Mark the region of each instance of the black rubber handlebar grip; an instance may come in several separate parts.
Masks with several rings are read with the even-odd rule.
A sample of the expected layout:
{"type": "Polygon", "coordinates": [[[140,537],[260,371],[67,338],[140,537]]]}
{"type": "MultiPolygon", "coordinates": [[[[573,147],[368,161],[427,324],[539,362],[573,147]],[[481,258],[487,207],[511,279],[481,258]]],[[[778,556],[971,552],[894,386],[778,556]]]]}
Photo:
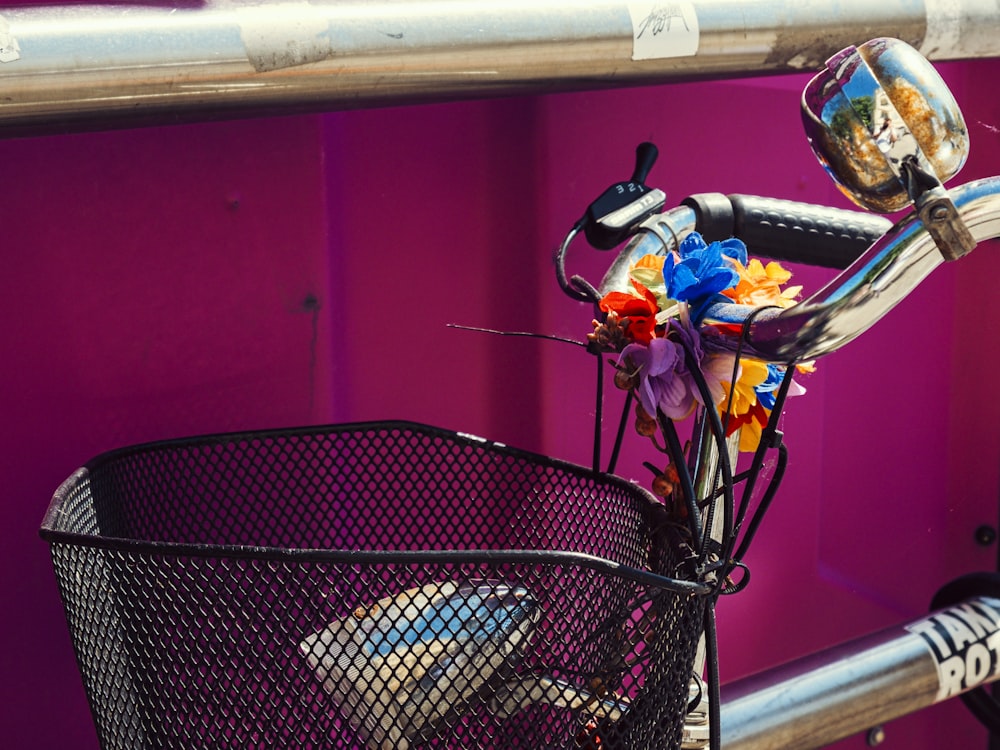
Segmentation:
{"type": "Polygon", "coordinates": [[[708,242],[735,237],[741,239],[748,247],[750,254],[780,260],[838,269],[846,268],[891,227],[891,222],[884,217],[866,213],[780,199],[747,195],[724,195],[720,193],[703,193],[688,198],[681,202],[695,210],[697,221],[697,229],[708,242]]]}

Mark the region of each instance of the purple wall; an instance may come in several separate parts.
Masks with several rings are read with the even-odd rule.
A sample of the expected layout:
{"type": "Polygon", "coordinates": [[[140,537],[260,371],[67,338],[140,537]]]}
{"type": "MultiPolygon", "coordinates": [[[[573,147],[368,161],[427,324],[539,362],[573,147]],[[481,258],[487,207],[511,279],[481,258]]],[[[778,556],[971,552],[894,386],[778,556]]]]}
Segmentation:
{"type": "MultiPolygon", "coordinates": [[[[36,532],[53,489],[78,465],[102,450],[139,441],[225,430],[395,417],[430,422],[587,463],[593,368],[589,357],[562,345],[448,329],[449,323],[582,336],[589,328],[590,311],[560,296],[551,274],[550,251],[589,201],[611,182],[628,176],[636,142],[657,141],[662,156],[650,179],[676,200],[696,191],[749,192],[844,205],[801,136],[797,107],[803,76],[698,84],[0,142],[5,196],[0,205],[6,271],[0,279],[3,367],[0,522],[6,533],[0,567],[2,667],[0,706],[6,747],[92,749],[96,744],[47,555],[36,532]]],[[[961,572],[995,567],[995,549],[976,546],[973,535],[979,523],[996,523],[999,474],[998,401],[988,393],[1000,353],[981,342],[998,321],[988,304],[1000,259],[987,248],[941,271],[875,330],[820,365],[805,397],[790,402],[784,427],[793,458],[784,489],[752,555],[753,582],[746,592],[720,605],[724,672],[730,679],[921,612],[937,586],[961,572]]],[[[974,150],[962,180],[1000,172],[1000,107],[992,90],[1000,62],[942,65],[968,120],[974,150]]],[[[943,706],[888,726],[888,747],[985,746],[984,734],[959,706],[943,706]]],[[[799,281],[814,289],[828,274],[802,270],[799,281]]],[[[641,478],[638,452],[622,471],[641,478]]]]}

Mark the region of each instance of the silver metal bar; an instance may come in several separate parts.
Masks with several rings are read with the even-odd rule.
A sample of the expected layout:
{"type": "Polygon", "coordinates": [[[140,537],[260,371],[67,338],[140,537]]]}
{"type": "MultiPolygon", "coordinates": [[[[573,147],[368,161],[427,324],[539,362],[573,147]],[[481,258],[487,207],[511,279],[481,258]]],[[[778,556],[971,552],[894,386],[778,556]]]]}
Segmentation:
{"type": "MultiPolygon", "coordinates": [[[[697,425],[697,439],[698,451],[695,468],[694,488],[696,499],[704,499],[713,495],[720,485],[720,478],[719,468],[721,463],[718,446],[707,418],[702,418],[697,425]]],[[[728,459],[731,465],[735,466],[739,451],[739,431],[727,437],[726,444],[728,459]]],[[[711,538],[720,541],[721,528],[713,527],[710,533],[711,538]]],[[[718,524],[720,519],[715,519],[718,524]]]]}
{"type": "Polygon", "coordinates": [[[680,0],[673,2],[578,0],[355,0],[351,2],[332,0],[207,0],[178,7],[136,4],[15,7],[0,12],[0,134],[11,135],[205,119],[343,109],[501,95],[648,84],[676,80],[811,70],[842,48],[880,35],[904,39],[933,60],[1000,56],[1000,20],[994,0],[843,0],[834,4],[823,0],[680,0]]]}
{"type": "Polygon", "coordinates": [[[997,659],[1000,648],[1000,600],[977,597],[902,627],[893,628],[724,687],[721,712],[722,746],[725,750],[807,750],[818,748],[998,679],[997,659]]]}
{"type": "MultiPolygon", "coordinates": [[[[696,502],[711,497],[721,485],[719,469],[721,462],[720,451],[711,429],[708,419],[702,414],[695,428],[694,434],[697,440],[697,448],[693,483],[696,502]]],[[[708,538],[719,543],[723,541],[725,517],[724,498],[720,497],[712,501],[711,527],[708,531],[708,538]]],[[[692,668],[695,675],[703,675],[707,659],[707,645],[704,633],[701,634],[692,668]]],[[[737,431],[726,439],[727,454],[730,466],[735,467],[738,458],[740,433],[737,431]]],[[[705,517],[709,515],[707,505],[703,510],[705,517]]]]}

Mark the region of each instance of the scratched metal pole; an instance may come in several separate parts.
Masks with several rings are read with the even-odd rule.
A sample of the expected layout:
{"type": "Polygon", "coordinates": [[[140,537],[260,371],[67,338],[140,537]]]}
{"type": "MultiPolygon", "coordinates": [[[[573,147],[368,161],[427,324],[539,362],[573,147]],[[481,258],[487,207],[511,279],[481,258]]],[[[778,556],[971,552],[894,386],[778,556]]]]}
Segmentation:
{"type": "Polygon", "coordinates": [[[974,597],[904,626],[893,627],[723,687],[721,712],[722,746],[725,750],[814,750],[1000,679],[1000,599],[974,597]]]}
{"type": "Polygon", "coordinates": [[[24,135],[186,121],[334,110],[450,100],[812,70],[839,49],[880,35],[904,39],[933,60],[1000,56],[1000,19],[994,0],[809,0],[637,2],[502,0],[273,1],[207,0],[175,7],[164,4],[112,4],[7,8],[0,11],[0,135],[24,135]]]}

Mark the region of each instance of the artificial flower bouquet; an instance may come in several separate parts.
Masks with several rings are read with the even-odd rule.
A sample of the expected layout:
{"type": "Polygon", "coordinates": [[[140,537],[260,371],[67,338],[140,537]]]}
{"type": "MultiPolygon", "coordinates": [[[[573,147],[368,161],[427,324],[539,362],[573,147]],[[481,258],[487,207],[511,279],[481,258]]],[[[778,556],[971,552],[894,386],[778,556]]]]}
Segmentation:
{"type": "MultiPolygon", "coordinates": [[[[684,420],[700,406],[717,411],[727,437],[739,432],[739,450],[756,451],[775,404],[775,395],[787,372],[786,366],[763,362],[734,352],[733,339],[741,335],[741,327],[712,321],[706,314],[714,303],[729,302],[756,307],[789,307],[795,304],[802,287],[786,285],[792,275],[778,263],[749,259],[743,242],[735,238],[708,243],[695,231],[680,242],[676,251],[661,255],[644,255],[628,271],[632,290],[608,292],[598,303],[604,317],[589,335],[590,347],[601,353],[617,353],[615,385],[632,393],[636,400],[636,428],[641,434],[653,437],[659,429],[659,419],[684,420]]],[[[674,470],[669,467],[653,490],[662,496],[672,490],[674,470]]],[[[803,394],[805,389],[793,381],[788,384],[787,395],[803,394]]],[[[810,370],[808,366],[798,365],[797,370],[810,370]]]]}

